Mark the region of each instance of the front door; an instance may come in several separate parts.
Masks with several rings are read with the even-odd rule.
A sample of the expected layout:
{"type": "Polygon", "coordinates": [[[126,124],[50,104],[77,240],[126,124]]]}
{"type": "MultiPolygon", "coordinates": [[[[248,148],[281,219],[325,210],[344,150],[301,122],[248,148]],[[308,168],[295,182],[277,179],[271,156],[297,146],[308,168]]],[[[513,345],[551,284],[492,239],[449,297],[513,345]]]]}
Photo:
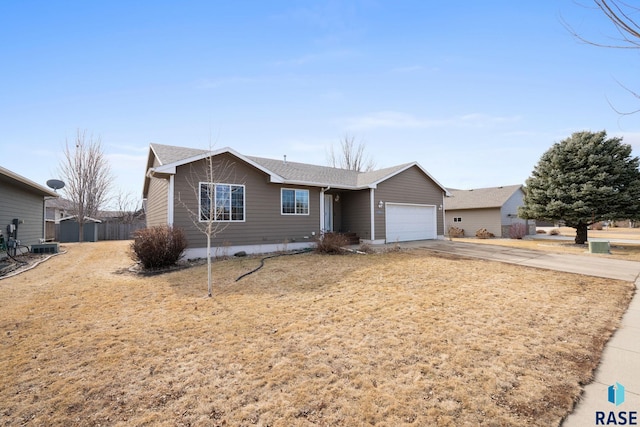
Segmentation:
{"type": "Polygon", "coordinates": [[[329,232],[333,230],[333,196],[330,194],[324,194],[324,223],[325,231],[329,232]]]}

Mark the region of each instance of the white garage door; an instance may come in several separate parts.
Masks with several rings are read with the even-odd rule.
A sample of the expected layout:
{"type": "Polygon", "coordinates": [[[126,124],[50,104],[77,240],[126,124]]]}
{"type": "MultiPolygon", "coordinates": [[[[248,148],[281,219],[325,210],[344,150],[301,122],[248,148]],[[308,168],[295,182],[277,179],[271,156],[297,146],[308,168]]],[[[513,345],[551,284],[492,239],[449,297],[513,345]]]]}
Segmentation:
{"type": "Polygon", "coordinates": [[[386,241],[389,242],[431,239],[437,239],[436,214],[436,210],[435,206],[400,204],[386,203],[386,241]]]}

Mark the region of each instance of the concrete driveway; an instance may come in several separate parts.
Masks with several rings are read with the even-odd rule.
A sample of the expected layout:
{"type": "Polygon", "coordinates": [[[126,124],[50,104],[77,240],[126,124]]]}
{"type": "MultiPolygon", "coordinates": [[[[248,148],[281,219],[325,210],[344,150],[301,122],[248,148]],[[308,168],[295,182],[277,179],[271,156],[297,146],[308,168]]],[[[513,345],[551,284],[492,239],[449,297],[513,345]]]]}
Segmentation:
{"type": "Polygon", "coordinates": [[[464,242],[441,240],[424,240],[426,241],[405,242],[401,243],[401,247],[414,248],[422,248],[434,251],[448,253],[466,257],[478,258],[497,261],[526,266],[614,279],[635,282],[640,274],[640,262],[622,260],[610,258],[605,256],[564,254],[553,253],[515,248],[504,246],[485,244],[477,244],[464,242]]]}

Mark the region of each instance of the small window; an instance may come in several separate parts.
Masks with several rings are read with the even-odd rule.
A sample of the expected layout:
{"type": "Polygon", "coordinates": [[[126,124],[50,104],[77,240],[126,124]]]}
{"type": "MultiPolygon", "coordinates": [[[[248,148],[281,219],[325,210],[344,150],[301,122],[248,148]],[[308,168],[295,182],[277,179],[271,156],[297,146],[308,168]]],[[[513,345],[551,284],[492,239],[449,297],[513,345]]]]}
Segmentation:
{"type": "Polygon", "coordinates": [[[453,219],[454,223],[458,223],[462,221],[461,217],[456,217],[453,219]]]}
{"type": "Polygon", "coordinates": [[[200,183],[200,198],[199,202],[200,212],[200,221],[208,221],[213,214],[215,221],[244,221],[245,204],[244,193],[245,189],[243,185],[222,184],[212,183],[200,183]]]}
{"type": "Polygon", "coordinates": [[[281,189],[281,214],[286,215],[309,215],[309,191],[307,190],[281,189]]]}

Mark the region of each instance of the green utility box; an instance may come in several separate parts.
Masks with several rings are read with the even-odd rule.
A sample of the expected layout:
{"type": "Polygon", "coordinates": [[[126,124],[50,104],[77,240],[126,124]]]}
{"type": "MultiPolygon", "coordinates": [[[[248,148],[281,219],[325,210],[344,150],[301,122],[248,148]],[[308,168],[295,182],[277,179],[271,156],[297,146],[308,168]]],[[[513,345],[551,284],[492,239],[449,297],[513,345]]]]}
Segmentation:
{"type": "Polygon", "coordinates": [[[589,246],[589,252],[591,253],[604,254],[610,254],[610,242],[608,241],[590,241],[588,242],[589,246]]]}

